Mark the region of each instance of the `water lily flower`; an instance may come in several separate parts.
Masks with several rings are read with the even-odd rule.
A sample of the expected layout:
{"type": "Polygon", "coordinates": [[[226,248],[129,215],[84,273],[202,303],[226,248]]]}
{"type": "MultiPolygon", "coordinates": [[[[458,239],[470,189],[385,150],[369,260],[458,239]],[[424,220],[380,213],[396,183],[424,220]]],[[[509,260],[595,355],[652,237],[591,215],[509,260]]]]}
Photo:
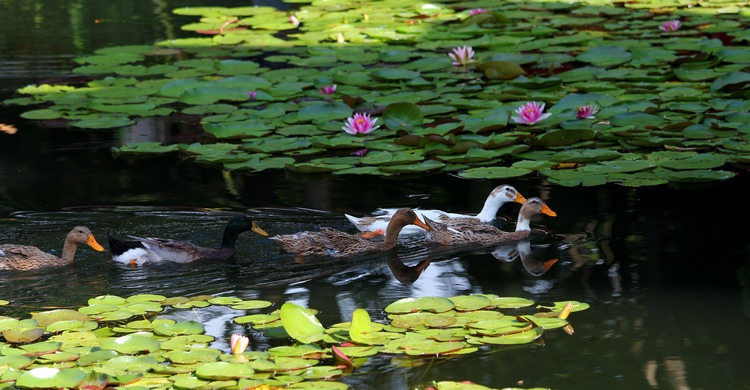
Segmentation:
{"type": "Polygon", "coordinates": [[[578,106],[576,110],[576,115],[577,119],[594,119],[594,115],[598,109],[599,108],[595,105],[585,105],[581,106],[578,106]]]}
{"type": "Polygon", "coordinates": [[[290,23],[295,27],[298,27],[300,23],[299,19],[294,15],[290,15],[289,18],[290,23]]]}
{"type": "Polygon", "coordinates": [[[478,9],[474,9],[469,12],[469,16],[473,16],[479,14],[485,13],[488,11],[480,8],[476,8],[478,9]]]}
{"type": "Polygon", "coordinates": [[[512,116],[511,119],[520,124],[525,124],[532,125],[540,121],[545,119],[552,115],[549,113],[543,113],[545,105],[545,103],[539,104],[535,101],[527,103],[522,106],[514,111],[519,116],[512,116]]]}
{"type": "Polygon", "coordinates": [[[357,113],[352,117],[348,118],[346,125],[342,128],[346,133],[354,135],[359,134],[367,134],[371,132],[380,127],[381,126],[374,126],[378,118],[370,119],[369,114],[363,114],[357,113]]]}
{"type": "Polygon", "coordinates": [[[257,91],[251,91],[247,93],[251,101],[255,101],[257,93],[257,91]]]}
{"type": "Polygon", "coordinates": [[[669,32],[677,31],[679,28],[681,24],[679,20],[672,20],[664,23],[658,28],[662,30],[662,31],[669,32]]]}
{"type": "Polygon", "coordinates": [[[320,93],[328,95],[333,95],[331,94],[335,93],[337,85],[335,84],[334,84],[330,86],[325,86],[319,90],[320,93]]]}
{"type": "Polygon", "coordinates": [[[237,334],[233,334],[230,338],[230,346],[233,354],[242,354],[246,349],[249,343],[248,337],[237,334]]]}
{"type": "Polygon", "coordinates": [[[351,153],[353,155],[358,157],[362,157],[366,155],[368,153],[368,149],[365,148],[351,153]]]}
{"type": "Polygon", "coordinates": [[[467,64],[475,62],[472,58],[474,54],[472,47],[468,46],[454,48],[451,53],[449,53],[450,58],[454,60],[453,65],[456,66],[466,66],[467,64]]]}

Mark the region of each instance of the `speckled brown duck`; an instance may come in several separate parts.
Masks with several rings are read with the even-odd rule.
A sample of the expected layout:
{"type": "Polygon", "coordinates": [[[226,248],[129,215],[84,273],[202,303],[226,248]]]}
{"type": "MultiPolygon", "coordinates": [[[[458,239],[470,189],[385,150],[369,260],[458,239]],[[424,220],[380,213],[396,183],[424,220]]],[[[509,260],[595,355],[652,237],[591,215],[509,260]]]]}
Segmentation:
{"type": "Polygon", "coordinates": [[[557,215],[541,199],[534,197],[527,199],[519,212],[518,220],[515,232],[505,232],[491,225],[466,221],[460,224],[456,223],[448,225],[425,218],[425,222],[430,228],[426,235],[429,241],[448,246],[466,244],[493,245],[509,242],[521,241],[528,238],[530,234],[530,221],[533,216],[539,214],[545,214],[553,217],[557,215]]]}
{"type": "Polygon", "coordinates": [[[25,271],[44,268],[65,266],[71,264],[74,260],[78,245],[85,244],[97,251],[104,251],[104,248],[97,242],[89,229],[84,226],[77,226],[70,231],[65,240],[61,257],[58,257],[33,246],[10,244],[0,244],[0,270],[15,271],[25,271]]]}
{"type": "Polygon", "coordinates": [[[300,256],[315,255],[322,255],[334,257],[343,257],[356,255],[361,253],[385,251],[392,249],[397,245],[399,232],[406,226],[413,224],[426,230],[430,228],[422,222],[414,211],[410,209],[399,209],[393,216],[385,231],[385,239],[381,242],[375,242],[331,228],[322,227],[320,231],[314,232],[306,231],[288,235],[278,235],[270,238],[279,244],[281,250],[285,252],[296,253],[300,256]]]}

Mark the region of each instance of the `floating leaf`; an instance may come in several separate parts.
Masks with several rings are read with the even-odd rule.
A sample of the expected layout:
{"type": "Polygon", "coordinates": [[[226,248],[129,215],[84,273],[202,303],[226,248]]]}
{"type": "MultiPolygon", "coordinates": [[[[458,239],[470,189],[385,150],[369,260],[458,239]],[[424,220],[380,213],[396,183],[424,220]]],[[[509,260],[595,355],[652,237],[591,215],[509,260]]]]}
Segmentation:
{"type": "Polygon", "coordinates": [[[405,103],[393,103],[387,106],[383,114],[383,122],[390,130],[408,130],[422,126],[423,121],[422,112],[415,104],[403,102],[405,103]]]}
{"type": "Polygon", "coordinates": [[[24,373],[16,380],[16,386],[23,388],[75,388],[87,378],[87,373],[77,369],[60,369],[48,367],[39,367],[24,373]]]}
{"type": "Polygon", "coordinates": [[[108,349],[125,354],[133,354],[143,352],[152,352],[158,350],[160,347],[160,342],[150,337],[138,335],[128,335],[112,339],[105,339],[100,342],[100,347],[103,349],[108,349]]]}
{"type": "Polygon", "coordinates": [[[303,342],[323,333],[324,329],[317,318],[306,309],[295,304],[288,302],[282,305],[281,312],[281,321],[284,328],[290,337],[303,342]]]}
{"type": "Polygon", "coordinates": [[[437,313],[445,312],[454,308],[455,306],[453,302],[447,298],[431,297],[425,297],[421,298],[405,298],[396,301],[387,306],[384,310],[388,313],[408,313],[420,311],[427,311],[437,313]]]}

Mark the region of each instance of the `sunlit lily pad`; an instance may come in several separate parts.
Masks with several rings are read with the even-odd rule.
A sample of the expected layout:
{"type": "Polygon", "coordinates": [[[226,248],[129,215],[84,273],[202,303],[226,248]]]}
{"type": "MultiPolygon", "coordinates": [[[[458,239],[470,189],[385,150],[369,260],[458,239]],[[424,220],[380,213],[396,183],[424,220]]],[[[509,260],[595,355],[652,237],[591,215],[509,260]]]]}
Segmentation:
{"type": "Polygon", "coordinates": [[[272,302],[261,300],[249,300],[247,301],[243,301],[236,303],[231,304],[230,308],[237,310],[250,310],[263,308],[267,307],[272,306],[272,302]]]}
{"type": "Polygon", "coordinates": [[[521,308],[533,305],[534,301],[525,298],[513,297],[500,297],[496,295],[492,294],[482,294],[490,299],[493,305],[499,308],[504,309],[504,308],[513,309],[521,308]]]}
{"type": "Polygon", "coordinates": [[[247,365],[223,362],[213,362],[211,363],[204,363],[198,364],[195,373],[197,377],[206,380],[222,380],[244,378],[250,377],[254,374],[254,370],[247,365]]]}
{"type": "Polygon", "coordinates": [[[153,329],[154,333],[161,335],[168,336],[202,334],[205,330],[201,322],[193,321],[183,321],[172,324],[164,323],[156,325],[153,329]]]}
{"type": "Polygon", "coordinates": [[[117,338],[102,340],[100,344],[101,348],[115,351],[126,354],[133,354],[143,352],[152,352],[158,350],[160,346],[160,342],[150,337],[138,335],[128,335],[117,338]]]}
{"type": "Polygon", "coordinates": [[[454,308],[455,304],[450,300],[446,298],[432,297],[425,297],[421,298],[406,298],[393,302],[385,308],[385,312],[397,314],[402,313],[410,313],[420,311],[425,311],[437,313],[440,313],[448,311],[454,308]]]}
{"type": "Polygon", "coordinates": [[[16,380],[16,386],[23,388],[74,388],[86,379],[87,375],[85,372],[77,369],[60,369],[48,367],[39,367],[26,372],[16,380]]]}
{"type": "Polygon", "coordinates": [[[455,310],[466,311],[470,311],[479,310],[492,305],[492,301],[488,298],[482,295],[463,295],[459,296],[456,296],[449,298],[455,305],[455,310]]]}
{"type": "Polygon", "coordinates": [[[19,331],[12,329],[7,329],[2,331],[2,335],[7,342],[16,343],[27,343],[35,341],[42,337],[44,333],[44,329],[40,328],[34,328],[30,329],[19,331]]]}
{"type": "Polygon", "coordinates": [[[288,302],[281,306],[281,318],[282,324],[287,333],[294,339],[304,342],[307,340],[313,339],[324,332],[325,328],[323,328],[319,321],[314,315],[310,314],[308,310],[290,302],[288,302]]]}

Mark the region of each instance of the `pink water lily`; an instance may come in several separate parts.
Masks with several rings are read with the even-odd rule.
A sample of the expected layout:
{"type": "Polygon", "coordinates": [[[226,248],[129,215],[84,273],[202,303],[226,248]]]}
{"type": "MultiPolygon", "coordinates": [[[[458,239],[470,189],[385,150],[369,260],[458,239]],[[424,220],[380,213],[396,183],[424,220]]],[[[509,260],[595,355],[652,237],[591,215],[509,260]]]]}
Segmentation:
{"type": "Polygon", "coordinates": [[[466,66],[467,64],[475,62],[472,58],[474,54],[473,48],[469,46],[455,47],[449,55],[450,57],[455,62],[451,63],[455,66],[466,66]]]}
{"type": "Polygon", "coordinates": [[[512,116],[511,119],[520,124],[525,124],[532,125],[551,116],[551,113],[543,113],[545,105],[543,102],[540,106],[535,100],[531,102],[527,103],[522,106],[514,111],[519,116],[512,116]]]}
{"type": "Polygon", "coordinates": [[[289,18],[290,23],[295,27],[298,27],[300,23],[300,20],[294,15],[290,15],[289,18]]]}
{"type": "Polygon", "coordinates": [[[581,106],[578,106],[576,110],[576,115],[577,119],[594,119],[594,114],[597,112],[598,108],[596,105],[585,105],[581,106]]]}
{"type": "Polygon", "coordinates": [[[366,148],[350,153],[355,156],[361,157],[365,156],[368,152],[368,148],[367,150],[366,148]]]}
{"type": "Polygon", "coordinates": [[[363,114],[357,113],[352,117],[348,118],[347,122],[343,128],[342,128],[346,133],[354,135],[359,134],[366,134],[370,133],[381,126],[374,126],[378,118],[371,119],[369,114],[363,114]]]}
{"type": "Polygon", "coordinates": [[[681,24],[679,20],[672,20],[664,23],[658,28],[662,30],[662,31],[669,32],[677,31],[679,28],[681,24]]]}
{"type": "Polygon", "coordinates": [[[320,93],[328,95],[333,95],[331,94],[335,93],[337,85],[335,84],[333,84],[329,86],[325,86],[319,90],[320,93]]]}
{"type": "Polygon", "coordinates": [[[232,354],[241,354],[247,349],[249,342],[248,337],[237,334],[233,334],[230,338],[230,347],[232,351],[232,354]]]}
{"type": "Polygon", "coordinates": [[[472,16],[479,14],[485,13],[488,11],[480,8],[476,8],[478,9],[474,9],[469,12],[469,15],[472,16]]]}
{"type": "Polygon", "coordinates": [[[257,91],[251,91],[247,93],[251,101],[255,101],[257,93],[257,91]]]}

